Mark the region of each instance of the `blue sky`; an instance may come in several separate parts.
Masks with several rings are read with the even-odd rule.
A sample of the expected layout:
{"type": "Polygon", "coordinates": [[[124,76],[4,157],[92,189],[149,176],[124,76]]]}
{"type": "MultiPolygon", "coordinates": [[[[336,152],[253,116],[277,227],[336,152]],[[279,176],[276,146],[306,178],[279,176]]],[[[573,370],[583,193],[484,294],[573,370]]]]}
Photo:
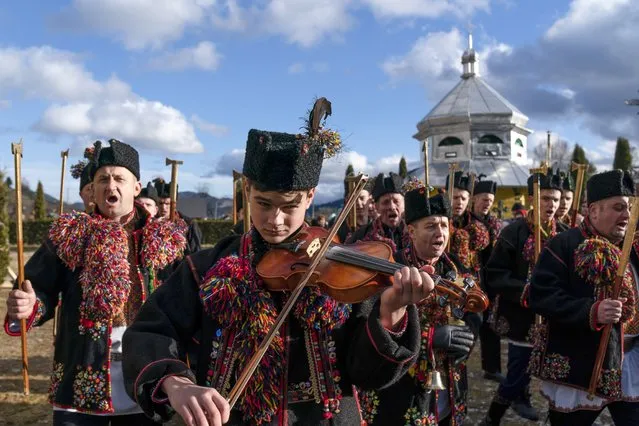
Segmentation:
{"type": "MultiPolygon", "coordinates": [[[[555,137],[583,144],[600,168],[609,167],[616,135],[627,135],[634,144],[639,136],[639,117],[622,103],[639,89],[639,60],[634,53],[638,40],[639,13],[630,0],[517,1],[503,0],[257,0],[72,0],[10,2],[0,10],[0,131],[6,147],[0,150],[0,167],[13,176],[9,142],[24,138],[24,175],[33,188],[39,178],[49,194],[58,194],[60,151],[71,148],[71,164],[79,159],[84,147],[94,140],[116,137],[140,149],[143,181],[170,171],[164,164],[165,156],[184,160],[180,182],[181,189],[204,189],[216,196],[230,195],[230,170],[241,169],[246,134],[250,128],[296,132],[314,96],[326,96],[334,105],[327,125],[341,132],[349,151],[324,166],[318,200],[323,202],[341,195],[343,170],[350,161],[361,172],[395,171],[400,156],[417,163],[419,144],[412,137],[416,124],[459,79],[461,54],[466,45],[468,28],[472,28],[482,76],[530,118],[528,127],[534,130],[531,147],[551,128],[555,137]]],[[[69,199],[77,200],[77,183],[67,178],[69,199]]]]}

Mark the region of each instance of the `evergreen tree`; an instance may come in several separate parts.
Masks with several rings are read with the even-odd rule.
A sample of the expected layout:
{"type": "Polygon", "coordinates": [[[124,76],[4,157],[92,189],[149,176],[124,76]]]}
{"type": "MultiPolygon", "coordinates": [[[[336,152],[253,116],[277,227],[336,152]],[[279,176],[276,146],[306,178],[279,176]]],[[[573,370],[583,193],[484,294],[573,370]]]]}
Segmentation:
{"type": "Polygon", "coordinates": [[[404,179],[406,179],[408,176],[408,170],[407,166],[406,159],[402,156],[399,163],[399,172],[398,174],[404,179]]]}
{"type": "MultiPolygon", "coordinates": [[[[11,179],[7,177],[7,180],[0,184],[0,279],[5,276],[9,262],[9,230],[10,224],[7,206],[8,208],[9,188],[5,183],[11,179]]],[[[0,182],[4,181],[2,180],[4,173],[0,170],[0,182]]]]}
{"type": "MultiPolygon", "coordinates": [[[[346,169],[345,176],[345,178],[355,175],[353,165],[349,164],[346,169]]],[[[345,179],[344,184],[344,198],[347,198],[349,195],[349,186],[345,179]]]]}
{"type": "MultiPolygon", "coordinates": [[[[588,164],[584,177],[584,184],[583,191],[585,191],[586,183],[591,176],[596,173],[597,169],[587,158],[584,150],[579,144],[575,144],[575,146],[572,155],[572,161],[579,164],[588,164]]],[[[573,172],[573,178],[576,182],[576,172],[573,172]]],[[[582,200],[584,200],[584,197],[582,193],[582,200]]]]}
{"type": "Polygon", "coordinates": [[[618,137],[614,156],[613,165],[613,169],[620,169],[626,171],[632,171],[632,164],[633,160],[630,145],[628,139],[622,137],[618,137]]]}
{"type": "Polygon", "coordinates": [[[9,177],[7,177],[5,181],[5,184],[8,189],[12,189],[11,188],[13,184],[12,179],[9,177]]]}
{"type": "Polygon", "coordinates": [[[43,186],[40,180],[38,183],[36,192],[36,196],[34,204],[34,208],[33,212],[35,220],[42,220],[46,219],[46,206],[45,202],[43,186]]]}

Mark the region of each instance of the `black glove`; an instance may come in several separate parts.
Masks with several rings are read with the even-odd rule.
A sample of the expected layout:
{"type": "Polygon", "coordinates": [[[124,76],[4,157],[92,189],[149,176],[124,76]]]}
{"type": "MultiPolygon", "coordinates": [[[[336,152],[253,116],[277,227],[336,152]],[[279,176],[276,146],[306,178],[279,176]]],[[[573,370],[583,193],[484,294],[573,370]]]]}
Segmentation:
{"type": "Polygon", "coordinates": [[[444,349],[449,357],[454,359],[457,363],[467,358],[470,354],[471,349],[474,343],[474,336],[471,329],[467,326],[443,325],[435,328],[435,331],[433,337],[433,347],[435,348],[444,349]]]}

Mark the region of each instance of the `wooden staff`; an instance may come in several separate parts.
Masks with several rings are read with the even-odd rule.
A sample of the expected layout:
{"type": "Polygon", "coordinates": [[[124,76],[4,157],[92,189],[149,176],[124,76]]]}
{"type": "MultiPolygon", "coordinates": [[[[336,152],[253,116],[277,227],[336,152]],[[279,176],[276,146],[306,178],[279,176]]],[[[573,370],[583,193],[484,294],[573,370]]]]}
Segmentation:
{"type": "MultiPolygon", "coordinates": [[[[60,216],[64,213],[64,203],[63,199],[64,191],[64,182],[66,167],[66,163],[69,153],[69,149],[61,152],[62,163],[61,172],[60,188],[59,201],[59,207],[58,211],[60,216]]],[[[55,307],[53,319],[53,324],[52,331],[54,346],[55,343],[59,321],[60,312],[61,292],[58,296],[58,302],[55,307]]]]}
{"type": "MultiPolygon", "coordinates": [[[[458,164],[456,163],[449,164],[448,188],[448,199],[452,210],[454,196],[454,192],[455,174],[458,168],[458,164]]],[[[448,239],[446,251],[450,252],[451,238],[448,239]]],[[[451,218],[451,222],[452,220],[454,218],[451,218]]]]}
{"type": "Polygon", "coordinates": [[[549,169],[552,165],[551,150],[551,130],[547,131],[547,142],[546,161],[546,165],[549,169]]]}
{"type": "MultiPolygon", "coordinates": [[[[547,173],[548,169],[542,162],[542,167],[530,169],[531,176],[533,174],[533,212],[534,234],[535,247],[534,256],[534,263],[535,265],[542,250],[541,229],[540,195],[540,175],[547,173]]],[[[542,316],[539,315],[535,315],[535,323],[538,325],[542,323],[542,316]]]]}
{"type": "Polygon", "coordinates": [[[178,170],[178,166],[183,164],[183,161],[173,160],[166,158],[166,162],[165,165],[171,165],[171,172],[170,195],[170,220],[176,220],[177,200],[177,186],[178,170]]]}
{"type": "Polygon", "coordinates": [[[425,139],[423,143],[423,147],[424,169],[424,184],[426,188],[426,191],[429,192],[429,186],[430,188],[429,179],[429,155],[428,150],[429,148],[428,139],[425,139]]]}
{"type": "MultiPolygon", "coordinates": [[[[357,218],[357,208],[355,204],[350,211],[348,221],[350,222],[350,226],[353,232],[358,229],[357,218]]],[[[348,186],[349,196],[352,194],[356,187],[356,183],[358,182],[360,176],[346,176],[345,180],[348,186]]],[[[359,197],[359,192],[356,196],[359,197]]]]}
{"type": "MultiPolygon", "coordinates": [[[[635,231],[639,218],[639,203],[637,197],[633,197],[633,199],[629,222],[626,231],[623,242],[622,251],[612,291],[611,299],[615,300],[619,298],[621,287],[628,264],[634,240],[635,231]]],[[[604,328],[600,340],[597,355],[588,390],[588,399],[593,399],[602,368],[608,345],[613,324],[609,323],[604,328]]]]}
{"type": "Polygon", "coordinates": [[[269,347],[275,337],[301,294],[306,284],[313,275],[317,267],[332,243],[341,225],[346,218],[351,208],[354,206],[357,196],[364,187],[367,179],[364,175],[360,175],[359,180],[354,190],[349,197],[344,208],[340,213],[337,218],[334,225],[330,230],[325,240],[315,252],[308,255],[313,258],[307,270],[295,288],[291,293],[287,301],[267,335],[262,341],[237,380],[229,395],[228,399],[231,411],[232,410],[269,347]]]}
{"type": "Polygon", "coordinates": [[[233,175],[234,180],[240,181],[241,186],[242,190],[243,206],[243,228],[244,233],[249,232],[251,224],[250,219],[250,214],[249,195],[246,187],[247,181],[246,177],[242,174],[234,170],[233,175]]]}
{"type": "Polygon", "coordinates": [[[573,162],[571,164],[571,172],[576,170],[577,174],[575,191],[575,197],[573,205],[573,211],[571,217],[571,221],[572,227],[577,227],[576,221],[578,212],[580,208],[581,201],[581,197],[583,189],[584,179],[586,170],[588,166],[587,164],[581,164],[573,162]]]}
{"type": "MultiPolygon", "coordinates": [[[[238,220],[237,209],[237,185],[238,181],[241,182],[242,180],[243,175],[237,171],[233,170],[233,216],[232,214],[233,220],[233,225],[236,225],[238,220]]],[[[242,190],[243,192],[243,187],[242,190]]]]}
{"type": "MultiPolygon", "coordinates": [[[[22,219],[22,190],[21,167],[21,160],[23,151],[22,140],[18,143],[12,143],[11,148],[14,156],[15,172],[16,219],[16,236],[18,264],[18,288],[23,291],[25,278],[24,265],[23,226],[22,219]]],[[[20,320],[21,336],[22,362],[23,388],[24,395],[28,396],[30,392],[28,368],[27,335],[27,326],[25,318],[20,320]]]]}

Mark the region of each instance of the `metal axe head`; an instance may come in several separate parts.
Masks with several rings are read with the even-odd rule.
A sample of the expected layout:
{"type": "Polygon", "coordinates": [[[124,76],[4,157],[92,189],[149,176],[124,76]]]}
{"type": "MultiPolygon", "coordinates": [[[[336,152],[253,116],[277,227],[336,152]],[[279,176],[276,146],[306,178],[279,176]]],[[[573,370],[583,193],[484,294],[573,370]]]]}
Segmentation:
{"type": "Polygon", "coordinates": [[[11,150],[13,155],[19,154],[17,155],[22,155],[23,151],[22,139],[20,142],[11,144],[11,150]]]}
{"type": "Polygon", "coordinates": [[[61,153],[61,157],[63,158],[68,157],[69,151],[69,149],[65,150],[67,151],[62,151],[61,153]]]}
{"type": "Polygon", "coordinates": [[[241,179],[245,176],[243,174],[235,170],[233,170],[233,180],[236,181],[241,179]]]}
{"type": "Polygon", "coordinates": [[[588,168],[587,167],[587,165],[574,162],[572,162],[571,165],[571,171],[577,171],[588,168]]]}
{"type": "Polygon", "coordinates": [[[183,164],[183,161],[177,160],[172,160],[168,158],[166,158],[166,162],[165,164],[166,166],[173,165],[179,165],[183,164]]]}

